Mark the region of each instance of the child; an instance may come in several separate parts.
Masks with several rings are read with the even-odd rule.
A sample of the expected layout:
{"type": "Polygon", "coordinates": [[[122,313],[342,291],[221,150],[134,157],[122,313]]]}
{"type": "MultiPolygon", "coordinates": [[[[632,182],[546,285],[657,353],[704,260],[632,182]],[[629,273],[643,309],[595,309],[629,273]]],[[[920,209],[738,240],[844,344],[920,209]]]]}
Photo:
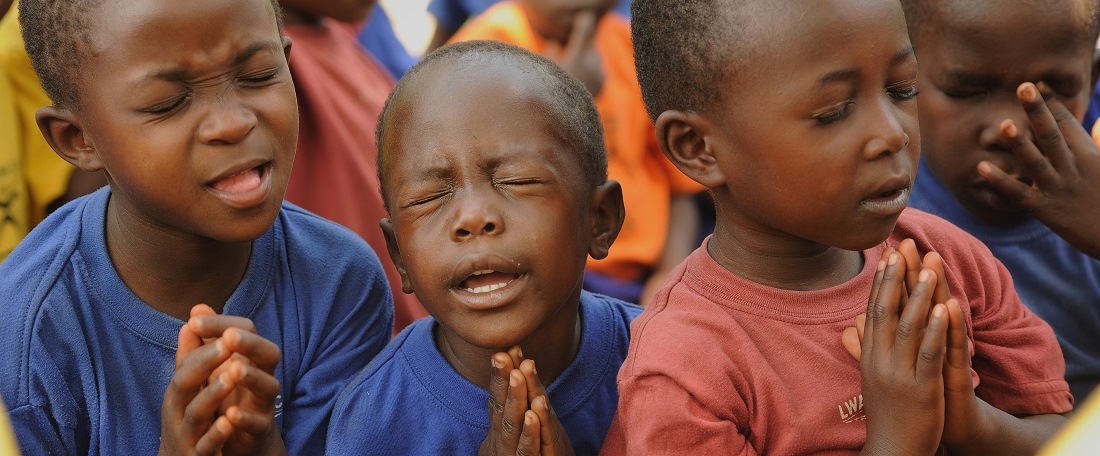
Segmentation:
{"type": "Polygon", "coordinates": [[[1053,327],[1065,356],[1067,380],[1076,400],[1081,401],[1100,381],[1100,339],[1095,336],[1100,323],[1100,216],[1100,151],[1079,124],[1090,97],[1092,55],[1097,36],[1098,7],[1095,1],[1067,0],[1038,3],[958,0],[937,2],[905,1],[913,43],[918,52],[923,158],[910,205],[940,216],[980,239],[1009,270],[1022,302],[1053,327]],[[1040,83],[1041,96],[1031,83],[1040,83]]]}
{"type": "Polygon", "coordinates": [[[682,171],[709,188],[719,214],[714,234],[677,269],[650,308],[632,324],[631,350],[619,374],[620,403],[604,449],[605,454],[665,454],[686,449],[697,454],[779,454],[840,453],[931,454],[943,443],[951,453],[1004,454],[1035,451],[1072,408],[1057,344],[1049,327],[1019,303],[1007,272],[979,242],[938,218],[905,208],[918,161],[916,62],[897,0],[805,2],[637,0],[632,13],[639,80],[663,150],[682,171]],[[838,337],[853,317],[871,309],[862,364],[850,358],[838,337]],[[910,251],[933,251],[922,263],[909,261],[910,251]]]}
{"type": "Polygon", "coordinates": [[[106,0],[93,3],[51,0],[22,0],[19,13],[32,61],[54,104],[38,112],[40,129],[59,155],[85,171],[104,170],[111,186],[63,207],[32,232],[0,267],[0,347],[0,394],[10,409],[13,426],[25,454],[154,454],[161,437],[161,398],[170,397],[165,416],[175,417],[188,400],[183,390],[205,377],[200,360],[215,356],[209,383],[233,388],[223,413],[244,438],[255,434],[283,440],[289,454],[303,454],[323,448],[324,432],[336,393],[390,338],[393,305],[376,256],[360,238],[338,226],[282,201],[296,145],[298,113],[285,55],[291,44],[280,36],[276,6],[269,0],[202,0],[194,1],[106,0]],[[262,420],[275,419],[279,433],[264,432],[262,420]],[[174,373],[176,349],[182,361],[174,373]]]}
{"type": "MultiPolygon", "coordinates": [[[[379,256],[385,256],[385,241],[377,223],[387,215],[378,191],[373,128],[387,96],[394,86],[393,78],[357,43],[355,24],[363,20],[373,7],[374,0],[280,0],[286,19],[285,32],[294,42],[294,56],[289,62],[299,103],[300,125],[296,158],[286,194],[287,200],[346,227],[363,237],[379,256]]],[[[394,297],[395,331],[428,314],[413,296],[399,294],[394,297]]],[[[382,261],[392,290],[400,286],[399,275],[391,262],[382,261]]]]}
{"type": "Polygon", "coordinates": [[[595,454],[600,448],[617,399],[614,377],[626,351],[629,321],[641,311],[639,307],[581,290],[585,257],[605,256],[623,220],[620,185],[607,179],[603,143],[595,109],[585,88],[549,60],[498,42],[471,42],[440,48],[411,70],[391,95],[379,123],[379,167],[384,197],[392,217],[383,222],[392,258],[402,273],[403,291],[416,293],[432,315],[406,328],[341,394],[328,435],[331,454],[474,454],[480,448],[490,454],[536,454],[516,451],[545,444],[544,454],[569,442],[578,454],[595,454]]]}
{"type": "Polygon", "coordinates": [[[653,141],[653,128],[646,116],[633,64],[629,23],[618,15],[605,13],[616,3],[610,0],[522,0],[500,2],[462,28],[452,40],[489,39],[502,41],[551,57],[585,84],[594,97],[606,135],[609,176],[622,184],[627,215],[621,234],[608,258],[588,262],[585,288],[633,302],[648,303],[674,266],[683,260],[698,244],[699,210],[692,195],[703,188],[679,172],[663,155],[653,141]]]}

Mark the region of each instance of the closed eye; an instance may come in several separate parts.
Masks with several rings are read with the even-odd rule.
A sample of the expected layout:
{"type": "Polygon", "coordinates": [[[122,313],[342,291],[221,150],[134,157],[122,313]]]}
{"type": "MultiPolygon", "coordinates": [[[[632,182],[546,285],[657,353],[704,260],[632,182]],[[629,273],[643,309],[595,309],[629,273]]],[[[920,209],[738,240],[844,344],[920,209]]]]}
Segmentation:
{"type": "Polygon", "coordinates": [[[841,120],[849,116],[855,107],[855,100],[848,99],[841,103],[833,106],[826,111],[811,116],[819,125],[827,125],[841,120]]]}
{"type": "Polygon", "coordinates": [[[904,101],[911,100],[917,97],[920,92],[917,87],[915,81],[909,81],[897,84],[887,87],[887,93],[893,98],[898,101],[904,101]]]}
{"type": "Polygon", "coordinates": [[[400,206],[402,208],[407,208],[419,206],[426,204],[439,199],[446,196],[452,192],[448,191],[439,192],[430,194],[420,198],[415,199],[407,203],[400,206]]]}
{"type": "Polygon", "coordinates": [[[278,68],[266,71],[252,74],[241,77],[240,80],[245,83],[252,84],[262,84],[274,80],[279,74],[278,68]]]}
{"type": "Polygon", "coordinates": [[[183,106],[190,98],[190,94],[184,94],[184,95],[146,109],[142,111],[152,115],[164,115],[175,111],[183,106]]]}

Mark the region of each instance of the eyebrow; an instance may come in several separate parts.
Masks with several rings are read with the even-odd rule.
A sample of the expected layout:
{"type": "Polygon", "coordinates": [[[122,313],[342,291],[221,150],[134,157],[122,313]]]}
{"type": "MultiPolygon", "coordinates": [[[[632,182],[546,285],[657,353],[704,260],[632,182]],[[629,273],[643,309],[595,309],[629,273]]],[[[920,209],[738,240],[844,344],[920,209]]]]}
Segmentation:
{"type": "MultiPolygon", "coordinates": [[[[144,86],[150,83],[158,80],[175,81],[183,81],[191,78],[193,74],[189,69],[178,67],[156,70],[142,77],[137,84],[138,87],[144,86]]],[[[263,51],[273,52],[277,50],[277,46],[270,42],[257,42],[250,45],[237,54],[230,63],[230,66],[236,67],[248,61],[255,55],[263,51]]]]}
{"type": "MultiPolygon", "coordinates": [[[[834,71],[826,74],[819,79],[819,86],[825,86],[835,82],[842,81],[852,80],[857,78],[859,74],[859,70],[855,68],[846,68],[840,70],[834,71]]],[[[896,66],[914,56],[914,50],[911,44],[895,54],[890,61],[890,67],[896,66]]]]}

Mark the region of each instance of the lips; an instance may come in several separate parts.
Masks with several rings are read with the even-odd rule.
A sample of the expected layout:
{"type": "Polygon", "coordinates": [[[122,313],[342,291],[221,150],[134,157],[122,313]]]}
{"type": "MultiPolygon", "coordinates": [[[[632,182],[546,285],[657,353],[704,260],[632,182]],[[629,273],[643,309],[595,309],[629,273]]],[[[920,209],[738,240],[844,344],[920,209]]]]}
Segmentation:
{"type": "Polygon", "coordinates": [[[244,209],[255,207],[267,200],[271,186],[271,163],[263,160],[254,160],[232,168],[206,184],[209,191],[233,208],[244,209]]]}
{"type": "Polygon", "coordinates": [[[492,270],[486,269],[476,271],[469,276],[458,285],[459,288],[474,294],[480,294],[487,293],[498,290],[507,286],[520,276],[520,274],[499,272],[492,270]]]}
{"type": "Polygon", "coordinates": [[[859,203],[862,208],[874,214],[887,217],[891,217],[899,214],[907,207],[912,180],[907,176],[903,175],[897,175],[888,179],[870,193],[859,203]]]}

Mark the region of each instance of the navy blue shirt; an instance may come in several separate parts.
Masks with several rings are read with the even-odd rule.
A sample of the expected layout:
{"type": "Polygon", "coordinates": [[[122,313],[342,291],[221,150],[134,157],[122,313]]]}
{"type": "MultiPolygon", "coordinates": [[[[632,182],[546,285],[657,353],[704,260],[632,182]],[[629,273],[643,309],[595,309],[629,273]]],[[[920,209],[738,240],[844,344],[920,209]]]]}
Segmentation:
{"type": "MultiPolygon", "coordinates": [[[[488,391],[472,383],[456,371],[436,348],[433,334],[436,321],[427,316],[402,331],[370,365],[348,385],[337,401],[328,435],[328,454],[428,455],[433,454],[476,454],[489,429],[488,391]]],[[[616,375],[627,353],[630,321],[642,312],[640,307],[600,295],[581,292],[581,311],[582,333],[580,347],[574,361],[546,388],[551,404],[578,455],[594,455],[599,452],[616,409],[618,398],[616,375]]]]}
{"type": "MultiPolygon", "coordinates": [[[[110,189],[106,188],[67,204],[34,229],[0,267],[0,394],[9,408],[11,421],[24,455],[62,454],[153,455],[159,447],[161,402],[173,372],[178,333],[184,323],[145,304],[122,282],[107,252],[104,228],[110,189]]],[[[285,202],[272,227],[254,243],[246,275],[226,304],[223,313],[251,318],[259,334],[276,343],[283,353],[274,375],[281,385],[276,404],[277,422],[289,454],[313,454],[321,451],[331,409],[341,388],[379,352],[390,337],[393,323],[392,297],[376,255],[362,239],[348,230],[285,202]]]]}
{"type": "MultiPolygon", "coordinates": [[[[440,25],[452,31],[456,31],[469,19],[482,13],[500,0],[431,0],[428,6],[428,10],[436,19],[440,25]]],[[[630,0],[621,0],[615,8],[616,12],[628,18],[630,17],[630,0]]]]}

